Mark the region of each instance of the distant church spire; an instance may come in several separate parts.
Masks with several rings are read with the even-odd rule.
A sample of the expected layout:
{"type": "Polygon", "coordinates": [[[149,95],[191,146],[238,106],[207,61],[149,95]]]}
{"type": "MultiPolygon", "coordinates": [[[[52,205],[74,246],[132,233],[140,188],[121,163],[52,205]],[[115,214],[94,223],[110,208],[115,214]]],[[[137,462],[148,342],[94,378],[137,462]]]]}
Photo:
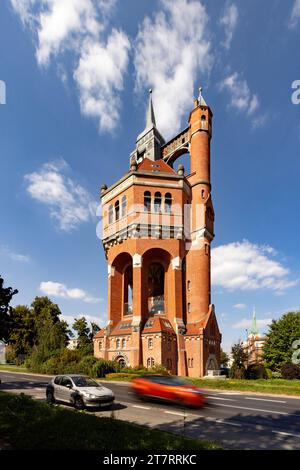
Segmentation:
{"type": "Polygon", "coordinates": [[[252,324],[250,332],[253,336],[255,336],[259,334],[259,331],[257,326],[256,313],[255,306],[253,309],[252,324]]]}
{"type": "Polygon", "coordinates": [[[149,100],[147,113],[146,120],[146,129],[149,129],[153,127],[156,127],[156,123],[153,105],[152,98],[152,90],[150,87],[149,92],[149,100]]]}

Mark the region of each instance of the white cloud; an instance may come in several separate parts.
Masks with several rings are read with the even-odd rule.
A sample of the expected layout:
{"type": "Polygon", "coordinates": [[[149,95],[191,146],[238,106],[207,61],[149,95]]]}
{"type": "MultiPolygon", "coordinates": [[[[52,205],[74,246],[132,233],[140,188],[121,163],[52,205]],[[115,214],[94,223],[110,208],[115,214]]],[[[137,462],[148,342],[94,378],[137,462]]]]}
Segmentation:
{"type": "Polygon", "coordinates": [[[212,251],[212,282],[215,286],[219,286],[229,290],[242,290],[271,289],[278,292],[281,292],[288,288],[299,284],[299,280],[288,280],[289,270],[274,259],[270,258],[275,252],[272,247],[252,244],[246,240],[242,242],[236,242],[214,248],[212,251]]]}
{"type": "Polygon", "coordinates": [[[14,261],[25,263],[29,262],[31,258],[30,257],[29,255],[25,255],[23,254],[17,253],[6,246],[2,246],[1,248],[0,246],[0,254],[7,256],[14,261]]]}
{"type": "Polygon", "coordinates": [[[227,4],[225,8],[224,14],[220,20],[220,24],[225,27],[224,28],[225,32],[225,36],[224,47],[227,49],[229,49],[232,41],[233,35],[235,31],[237,25],[238,19],[238,10],[235,4],[227,4]]]}
{"type": "MultiPolygon", "coordinates": [[[[251,328],[252,324],[252,320],[250,319],[242,319],[242,320],[232,325],[232,328],[236,329],[243,328],[251,328]]],[[[266,318],[268,319],[258,319],[256,322],[258,327],[261,328],[269,326],[272,322],[272,319],[270,318],[266,318]]]]}
{"type": "Polygon", "coordinates": [[[259,105],[259,101],[257,95],[252,93],[246,80],[241,78],[237,72],[235,72],[227,77],[221,82],[220,87],[221,90],[227,90],[230,95],[230,106],[242,112],[246,112],[246,114],[251,115],[258,109],[259,105]]]}
{"type": "MultiPolygon", "coordinates": [[[[99,124],[99,130],[113,131],[118,125],[121,104],[119,94],[123,88],[123,78],[127,68],[130,45],[127,35],[121,31],[112,30],[107,39],[104,38],[108,22],[108,18],[116,4],[116,0],[42,0],[38,2],[34,0],[10,0],[15,11],[20,17],[24,25],[30,28],[36,40],[36,58],[40,66],[47,67],[53,59],[58,60],[63,53],[69,50],[72,54],[71,72],[79,92],[79,97],[82,113],[87,116],[96,118],[99,124]]],[[[64,83],[68,76],[67,71],[58,66],[58,74],[64,83]]]]}
{"type": "Polygon", "coordinates": [[[294,28],[298,23],[300,18],[300,0],[295,0],[293,6],[292,11],[290,16],[289,25],[290,28],[294,28]]]}
{"type": "Polygon", "coordinates": [[[136,82],[138,90],[145,91],[145,87],[153,87],[153,97],[157,120],[157,126],[163,135],[168,138],[178,130],[182,119],[190,109],[194,93],[194,85],[197,80],[209,71],[212,63],[212,56],[209,31],[207,26],[208,22],[208,17],[205,9],[201,2],[193,0],[161,0],[161,11],[155,14],[153,18],[146,17],[139,29],[135,45],[134,63],[136,71],[136,82]]]}
{"type": "Polygon", "coordinates": [[[235,308],[238,309],[245,309],[247,307],[246,304],[242,303],[238,303],[232,306],[235,308]]]}
{"type": "Polygon", "coordinates": [[[56,282],[50,281],[41,282],[39,287],[41,292],[49,296],[60,297],[67,299],[80,300],[89,303],[98,303],[102,299],[93,297],[87,294],[84,290],[77,288],[69,288],[64,284],[56,282]]]}
{"type": "Polygon", "coordinates": [[[44,164],[38,171],[25,175],[25,180],[27,184],[27,190],[31,197],[49,207],[51,217],[58,221],[59,228],[64,231],[70,231],[76,228],[82,223],[92,220],[96,210],[96,203],[85,189],[65,174],[68,166],[64,160],[44,164]]]}
{"type": "Polygon", "coordinates": [[[115,128],[118,121],[120,110],[120,101],[117,94],[123,89],[123,76],[127,68],[128,62],[128,52],[130,48],[130,44],[127,36],[121,31],[113,30],[105,45],[88,39],[82,46],[81,55],[77,69],[75,70],[74,77],[80,92],[80,101],[82,113],[88,116],[95,117],[99,120],[99,128],[104,130],[111,131],[115,128]]]}

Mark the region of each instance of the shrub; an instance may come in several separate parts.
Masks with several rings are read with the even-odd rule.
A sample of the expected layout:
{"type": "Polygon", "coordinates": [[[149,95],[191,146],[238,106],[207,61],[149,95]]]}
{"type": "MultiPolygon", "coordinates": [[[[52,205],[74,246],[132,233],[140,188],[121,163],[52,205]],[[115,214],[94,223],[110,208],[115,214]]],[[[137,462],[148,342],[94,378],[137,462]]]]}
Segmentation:
{"type": "Polygon", "coordinates": [[[266,368],[265,369],[267,376],[268,379],[272,379],[273,377],[273,372],[270,370],[272,369],[266,368]]]}
{"type": "Polygon", "coordinates": [[[283,378],[282,377],[282,375],[280,371],[272,371],[272,378],[277,379],[283,378]]]}
{"type": "Polygon", "coordinates": [[[262,364],[251,364],[247,369],[245,373],[245,378],[248,379],[252,380],[261,379],[268,379],[268,375],[265,368],[262,364]]]}
{"type": "Polygon", "coordinates": [[[230,369],[229,373],[229,377],[233,379],[244,379],[245,377],[245,368],[243,367],[239,367],[235,364],[233,364],[230,369]]]}
{"type": "Polygon", "coordinates": [[[125,378],[132,379],[136,378],[140,376],[140,374],[132,373],[118,372],[120,373],[110,373],[105,375],[105,378],[110,380],[113,379],[121,379],[125,378]]]}
{"type": "Polygon", "coordinates": [[[97,362],[98,361],[94,356],[88,355],[90,356],[86,356],[81,359],[77,366],[77,372],[88,375],[94,375],[93,367],[97,362]]]}
{"type": "Polygon", "coordinates": [[[102,359],[98,359],[96,363],[93,365],[92,370],[92,375],[95,377],[102,378],[100,377],[105,377],[106,375],[107,374],[115,372],[119,372],[120,368],[118,363],[111,361],[102,359]]]}
{"type": "Polygon", "coordinates": [[[282,366],[281,373],[283,378],[292,380],[293,379],[300,379],[300,367],[296,364],[291,363],[287,363],[282,366]]]}

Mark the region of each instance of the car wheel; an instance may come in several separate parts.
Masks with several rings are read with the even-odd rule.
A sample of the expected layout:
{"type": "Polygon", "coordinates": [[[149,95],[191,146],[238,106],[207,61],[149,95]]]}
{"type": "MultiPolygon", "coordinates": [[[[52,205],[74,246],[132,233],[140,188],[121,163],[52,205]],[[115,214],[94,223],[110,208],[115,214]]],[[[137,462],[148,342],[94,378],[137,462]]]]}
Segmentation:
{"type": "Polygon", "coordinates": [[[85,407],[83,400],[80,396],[76,396],[78,397],[75,397],[74,402],[74,407],[78,410],[83,410],[85,407]]]}
{"type": "Polygon", "coordinates": [[[54,395],[52,391],[47,391],[46,396],[46,402],[50,404],[51,404],[55,403],[55,399],[54,395]]]}

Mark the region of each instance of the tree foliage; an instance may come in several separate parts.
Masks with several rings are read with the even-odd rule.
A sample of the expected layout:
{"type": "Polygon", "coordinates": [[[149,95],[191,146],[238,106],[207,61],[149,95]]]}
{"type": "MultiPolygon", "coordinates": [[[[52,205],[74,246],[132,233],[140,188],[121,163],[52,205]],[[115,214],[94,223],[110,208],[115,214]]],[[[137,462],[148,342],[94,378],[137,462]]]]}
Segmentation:
{"type": "Polygon", "coordinates": [[[279,371],[283,365],[292,362],[292,356],[295,351],[292,346],[294,341],[300,340],[300,311],[287,313],[277,320],[273,320],[272,325],[271,323],[267,339],[264,346],[264,359],[267,367],[268,367],[273,371],[279,371]]]}
{"type": "Polygon", "coordinates": [[[233,378],[241,379],[245,377],[245,365],[247,361],[248,357],[247,354],[244,349],[241,340],[240,340],[232,346],[231,353],[233,361],[230,371],[230,377],[233,378]]]}
{"type": "Polygon", "coordinates": [[[229,360],[229,356],[226,352],[221,349],[220,358],[220,360],[221,366],[226,367],[228,366],[229,360]]]}
{"type": "Polygon", "coordinates": [[[14,289],[11,287],[4,287],[4,280],[0,275],[0,340],[4,340],[5,342],[8,340],[10,332],[11,324],[10,312],[11,310],[10,304],[12,297],[18,293],[18,290],[14,289]]]}

